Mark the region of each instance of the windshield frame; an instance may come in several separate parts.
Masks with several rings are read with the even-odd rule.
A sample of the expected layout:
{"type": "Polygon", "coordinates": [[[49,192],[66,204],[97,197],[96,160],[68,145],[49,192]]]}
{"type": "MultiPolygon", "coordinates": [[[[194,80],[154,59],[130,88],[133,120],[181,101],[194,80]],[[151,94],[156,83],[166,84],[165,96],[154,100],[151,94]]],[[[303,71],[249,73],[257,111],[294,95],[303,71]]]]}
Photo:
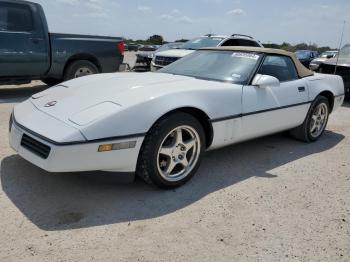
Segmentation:
{"type": "MultiPolygon", "coordinates": [[[[247,86],[251,85],[252,81],[260,67],[262,62],[266,55],[266,54],[262,52],[248,51],[241,51],[215,50],[209,51],[211,50],[207,50],[203,49],[205,50],[198,50],[193,53],[193,54],[199,52],[205,51],[210,52],[224,52],[231,53],[229,52],[235,53],[233,52],[245,53],[249,53],[259,55],[259,57],[255,65],[252,69],[250,73],[247,77],[246,81],[239,83],[233,80],[226,80],[218,79],[207,77],[199,76],[184,74],[173,73],[167,72],[163,72],[163,69],[165,70],[167,66],[157,71],[154,73],[161,73],[173,75],[184,76],[193,78],[203,80],[218,82],[234,84],[238,85],[247,86]]],[[[178,60],[174,62],[170,65],[175,65],[180,62],[182,60],[178,60]]]]}

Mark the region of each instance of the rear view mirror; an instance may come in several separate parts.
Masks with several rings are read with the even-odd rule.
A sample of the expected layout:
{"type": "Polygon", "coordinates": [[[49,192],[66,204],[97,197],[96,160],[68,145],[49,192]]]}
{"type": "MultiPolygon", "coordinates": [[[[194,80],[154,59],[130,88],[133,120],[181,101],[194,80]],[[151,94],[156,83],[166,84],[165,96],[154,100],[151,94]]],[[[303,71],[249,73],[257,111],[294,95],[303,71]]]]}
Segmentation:
{"type": "Polygon", "coordinates": [[[254,78],[252,82],[252,85],[260,88],[265,88],[269,87],[278,86],[280,85],[280,81],[275,77],[269,75],[265,75],[257,74],[254,78]]]}

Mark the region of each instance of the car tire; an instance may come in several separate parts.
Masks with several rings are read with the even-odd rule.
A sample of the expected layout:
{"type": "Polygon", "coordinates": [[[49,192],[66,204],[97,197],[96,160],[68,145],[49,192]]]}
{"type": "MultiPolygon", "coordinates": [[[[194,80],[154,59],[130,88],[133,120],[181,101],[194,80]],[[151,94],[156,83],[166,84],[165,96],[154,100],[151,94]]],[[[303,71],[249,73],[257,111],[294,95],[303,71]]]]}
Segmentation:
{"type": "Polygon", "coordinates": [[[99,73],[99,71],[96,65],[91,62],[87,60],[78,60],[70,63],[65,71],[64,75],[64,79],[65,81],[83,76],[95,74],[99,73]]]}
{"type": "Polygon", "coordinates": [[[41,79],[42,82],[49,86],[53,86],[58,84],[62,82],[62,80],[61,79],[49,78],[44,78],[46,79],[41,79]]]}
{"type": "Polygon", "coordinates": [[[290,131],[290,135],[298,140],[306,142],[313,142],[318,140],[322,135],[327,125],[330,112],[330,108],[328,99],[323,96],[318,96],[314,101],[310,107],[307,116],[302,125],[291,130],[290,131]]]}
{"type": "Polygon", "coordinates": [[[186,113],[178,112],[164,117],[155,123],[146,136],[140,151],[137,165],[136,174],[146,182],[163,189],[171,189],[182,185],[192,178],[199,166],[203,152],[204,152],[206,143],[204,130],[200,122],[195,117],[186,113]]]}

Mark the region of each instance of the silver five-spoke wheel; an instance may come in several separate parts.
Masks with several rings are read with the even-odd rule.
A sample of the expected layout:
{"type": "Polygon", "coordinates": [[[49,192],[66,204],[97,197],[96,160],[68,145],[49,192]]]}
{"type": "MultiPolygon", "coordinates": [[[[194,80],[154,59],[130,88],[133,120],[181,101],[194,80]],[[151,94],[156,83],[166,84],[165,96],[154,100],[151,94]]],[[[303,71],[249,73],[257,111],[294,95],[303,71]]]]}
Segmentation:
{"type": "Polygon", "coordinates": [[[313,142],[319,139],[322,135],[326,127],[328,120],[329,115],[331,111],[330,102],[325,96],[320,95],[315,98],[309,109],[308,113],[304,121],[301,125],[290,130],[290,134],[297,139],[306,142],[313,142]]]}
{"type": "Polygon", "coordinates": [[[200,139],[198,134],[196,130],[189,126],[180,126],[174,129],[166,135],[162,142],[158,152],[157,159],[157,164],[158,170],[160,174],[165,180],[170,181],[178,181],[182,179],[188,175],[192,170],[196,164],[198,160],[200,153],[200,139]]]}
{"type": "Polygon", "coordinates": [[[311,117],[310,126],[310,135],[315,138],[319,136],[324,130],[327,123],[328,113],[328,107],[325,103],[321,103],[317,105],[317,106],[314,110],[311,117]]]}
{"type": "Polygon", "coordinates": [[[192,178],[198,169],[205,149],[207,145],[206,134],[202,124],[198,118],[188,113],[179,111],[171,113],[159,119],[148,132],[144,140],[141,148],[136,170],[136,174],[146,182],[165,189],[174,188],[182,185],[192,178]]]}

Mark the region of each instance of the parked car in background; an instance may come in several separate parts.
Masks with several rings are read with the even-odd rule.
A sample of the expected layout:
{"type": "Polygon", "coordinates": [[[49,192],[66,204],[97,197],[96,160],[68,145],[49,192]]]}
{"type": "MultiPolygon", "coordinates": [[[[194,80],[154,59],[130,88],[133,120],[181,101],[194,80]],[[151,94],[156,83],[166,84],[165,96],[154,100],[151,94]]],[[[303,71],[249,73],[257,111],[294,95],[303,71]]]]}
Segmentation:
{"type": "Polygon", "coordinates": [[[157,53],[154,57],[151,63],[151,71],[155,71],[174,62],[179,59],[201,48],[211,47],[226,46],[243,46],[260,47],[264,47],[259,41],[254,39],[253,37],[239,34],[235,34],[228,36],[208,34],[204,36],[193,39],[185,43],[178,49],[169,50],[157,53]]]}
{"type": "Polygon", "coordinates": [[[294,54],[281,50],[246,47],[220,47],[197,51],[162,69],[158,72],[102,74],[72,80],[34,95],[29,99],[15,107],[11,117],[9,139],[11,147],[26,160],[50,172],[64,172],[100,170],[135,173],[147,182],[163,188],[174,188],[187,182],[195,173],[199,166],[204,151],[218,148],[250,139],[288,130],[297,139],[307,142],[314,142],[321,137],[326,127],[329,115],[342,104],[344,96],[344,87],[341,77],[334,75],[324,75],[315,73],[301,65],[294,54]]]}
{"type": "Polygon", "coordinates": [[[136,62],[134,68],[135,71],[150,71],[151,67],[151,62],[154,56],[158,53],[167,50],[174,49],[178,49],[184,44],[179,42],[174,42],[176,43],[168,43],[163,45],[158,48],[157,49],[152,46],[141,48],[139,50],[136,55],[136,62]]]}
{"type": "Polygon", "coordinates": [[[317,51],[303,50],[297,50],[295,53],[300,62],[306,67],[309,68],[311,61],[318,57],[318,53],[317,51]]]}
{"type": "Polygon", "coordinates": [[[326,74],[335,74],[340,75],[343,79],[345,87],[345,94],[347,99],[349,99],[350,97],[350,44],[347,44],[342,48],[337,56],[328,60],[324,61],[319,67],[318,72],[326,74]]]}
{"type": "Polygon", "coordinates": [[[122,38],[114,37],[89,36],[83,35],[49,33],[48,27],[43,9],[39,4],[25,1],[15,0],[0,0],[0,84],[16,84],[27,83],[33,80],[40,79],[50,85],[81,76],[98,73],[116,72],[123,61],[124,43],[122,38]]]}
{"type": "Polygon", "coordinates": [[[335,57],[338,53],[338,51],[336,50],[327,51],[322,53],[318,58],[314,59],[310,62],[310,64],[309,68],[314,71],[316,71],[319,67],[319,65],[327,60],[335,57]]]}
{"type": "Polygon", "coordinates": [[[140,45],[135,43],[128,43],[127,45],[126,43],[127,49],[127,51],[132,51],[137,52],[139,49],[140,45]]]}

